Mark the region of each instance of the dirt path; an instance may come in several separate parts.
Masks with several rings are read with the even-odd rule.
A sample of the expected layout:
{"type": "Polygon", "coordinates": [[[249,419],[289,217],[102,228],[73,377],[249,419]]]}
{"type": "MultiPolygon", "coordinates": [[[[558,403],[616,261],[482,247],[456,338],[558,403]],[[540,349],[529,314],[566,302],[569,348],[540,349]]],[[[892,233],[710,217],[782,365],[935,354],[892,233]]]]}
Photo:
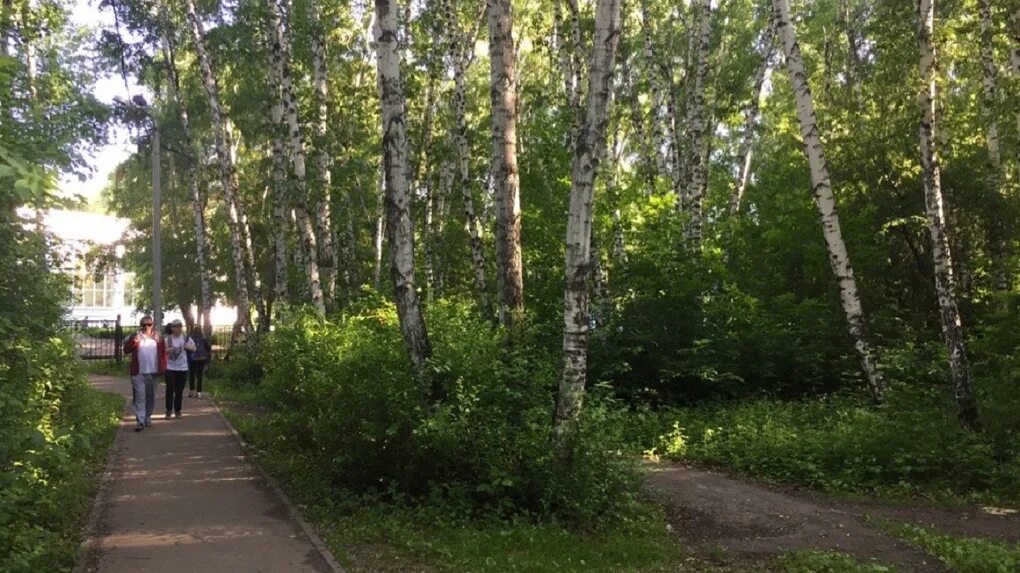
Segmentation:
{"type": "MultiPolygon", "coordinates": [[[[162,387],[157,393],[154,424],[142,432],[134,433],[134,415],[125,410],[116,439],[107,481],[97,503],[97,520],[90,534],[90,550],[76,570],[108,573],[237,571],[254,572],[334,572],[329,556],[324,556],[291,515],[286,505],[244,458],[243,452],[217,411],[209,401],[185,398],[184,417],[165,421],[162,414],[162,387]]],[[[91,381],[96,388],[130,397],[130,384],[126,378],[94,376],[91,381]]]]}
{"type": "Polygon", "coordinates": [[[718,473],[676,464],[648,465],[650,491],[661,497],[671,513],[671,521],[680,536],[704,549],[723,548],[728,553],[744,559],[757,559],[797,550],[829,550],[847,553],[861,560],[894,565],[900,571],[945,571],[944,567],[938,559],[890,537],[867,523],[868,518],[883,518],[935,526],[949,533],[1012,540],[1020,539],[1020,514],[995,515],[977,508],[956,511],[931,508],[893,507],[876,503],[856,503],[830,499],[816,494],[804,494],[735,479],[718,473]]]}

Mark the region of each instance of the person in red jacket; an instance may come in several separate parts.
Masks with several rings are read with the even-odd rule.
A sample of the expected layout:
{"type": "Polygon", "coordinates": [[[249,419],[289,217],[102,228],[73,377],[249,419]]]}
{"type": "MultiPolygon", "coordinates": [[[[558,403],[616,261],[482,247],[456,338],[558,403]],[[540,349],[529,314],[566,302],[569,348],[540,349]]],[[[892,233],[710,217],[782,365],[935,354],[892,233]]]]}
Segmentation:
{"type": "Polygon", "coordinates": [[[154,407],[157,377],[165,372],[167,359],[164,341],[155,330],[152,316],[146,315],[141,319],[139,331],[129,337],[125,342],[123,348],[125,354],[130,354],[131,358],[130,372],[132,381],[133,403],[137,423],[135,431],[141,431],[146,427],[151,425],[151,417],[154,407]]]}

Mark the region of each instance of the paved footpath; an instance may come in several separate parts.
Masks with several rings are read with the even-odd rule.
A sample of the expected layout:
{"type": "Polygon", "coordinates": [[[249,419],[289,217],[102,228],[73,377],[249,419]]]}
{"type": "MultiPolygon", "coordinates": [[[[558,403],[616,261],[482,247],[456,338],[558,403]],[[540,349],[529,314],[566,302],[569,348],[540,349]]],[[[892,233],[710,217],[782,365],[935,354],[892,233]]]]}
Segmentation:
{"type": "MultiPolygon", "coordinates": [[[[185,399],[182,418],[166,420],[163,416],[163,384],[159,386],[152,426],[136,434],[133,414],[126,408],[115,442],[105,486],[96,505],[90,548],[78,570],[105,573],[208,572],[332,572],[328,561],[304,533],[282,500],[244,458],[244,453],[215,408],[207,399],[185,399]]],[[[130,383],[126,377],[92,376],[92,384],[96,388],[131,398],[130,383]]]]}

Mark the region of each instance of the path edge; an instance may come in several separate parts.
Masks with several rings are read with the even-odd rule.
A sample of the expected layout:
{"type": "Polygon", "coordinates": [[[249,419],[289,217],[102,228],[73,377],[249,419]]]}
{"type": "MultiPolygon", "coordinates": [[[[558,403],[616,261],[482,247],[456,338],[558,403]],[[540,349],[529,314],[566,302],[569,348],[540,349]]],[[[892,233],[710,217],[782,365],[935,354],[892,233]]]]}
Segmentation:
{"type": "MultiPolygon", "coordinates": [[[[84,529],[85,536],[79,546],[71,573],[86,573],[90,571],[90,559],[99,553],[102,537],[99,533],[99,524],[105,512],[106,503],[109,499],[110,489],[113,479],[113,469],[122,445],[122,424],[117,430],[109,450],[98,488],[89,511],[89,516],[84,529]]],[[[119,417],[123,418],[124,413],[128,411],[129,403],[126,397],[119,417]]]]}
{"type": "MultiPolygon", "coordinates": [[[[218,403],[215,399],[208,397],[207,399],[241,448],[245,455],[245,459],[267,483],[287,509],[289,514],[298,524],[305,535],[327,563],[334,573],[348,573],[336,559],[329,548],[302,515],[297,507],[272,476],[248,453],[248,444],[227,417],[218,403]]],[[[71,573],[84,573],[76,570],[71,573]]]]}

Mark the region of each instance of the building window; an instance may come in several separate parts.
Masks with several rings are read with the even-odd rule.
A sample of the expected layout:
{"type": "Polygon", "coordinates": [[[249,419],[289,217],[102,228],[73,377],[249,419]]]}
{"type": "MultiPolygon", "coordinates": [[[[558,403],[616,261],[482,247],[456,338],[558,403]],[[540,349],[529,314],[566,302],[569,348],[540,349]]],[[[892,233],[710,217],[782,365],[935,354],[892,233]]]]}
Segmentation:
{"type": "Polygon", "coordinates": [[[85,307],[106,308],[114,307],[116,280],[115,274],[109,273],[97,278],[90,273],[85,273],[80,279],[75,299],[78,305],[85,307]]]}

